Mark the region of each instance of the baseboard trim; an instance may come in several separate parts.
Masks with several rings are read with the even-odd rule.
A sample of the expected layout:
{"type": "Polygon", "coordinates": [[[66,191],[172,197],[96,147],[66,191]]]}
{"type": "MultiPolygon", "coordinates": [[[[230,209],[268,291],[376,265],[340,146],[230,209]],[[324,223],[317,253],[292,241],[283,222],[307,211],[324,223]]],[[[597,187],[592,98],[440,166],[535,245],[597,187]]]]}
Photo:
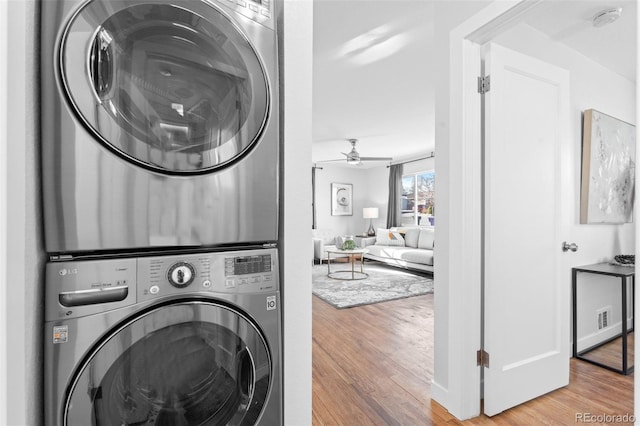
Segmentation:
{"type": "MultiPolygon", "coordinates": [[[[608,327],[607,328],[585,336],[578,338],[577,347],[578,353],[588,348],[592,348],[602,343],[620,336],[622,327],[620,321],[608,327]]],[[[627,330],[631,330],[633,326],[633,318],[627,320],[627,330]]]]}
{"type": "Polygon", "coordinates": [[[448,404],[448,389],[437,383],[436,381],[432,380],[431,385],[431,392],[432,396],[431,399],[437,402],[441,405],[446,408],[448,404]]]}

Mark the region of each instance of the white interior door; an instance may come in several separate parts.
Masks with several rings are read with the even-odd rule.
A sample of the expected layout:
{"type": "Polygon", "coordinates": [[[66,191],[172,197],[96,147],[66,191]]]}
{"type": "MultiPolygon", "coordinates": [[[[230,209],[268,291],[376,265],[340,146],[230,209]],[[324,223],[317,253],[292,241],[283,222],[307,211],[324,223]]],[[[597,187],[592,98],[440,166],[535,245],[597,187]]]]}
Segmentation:
{"type": "Polygon", "coordinates": [[[484,347],[489,356],[489,367],[484,370],[484,412],[490,416],[567,384],[569,379],[570,337],[569,330],[570,308],[570,271],[560,246],[568,236],[568,180],[563,171],[567,169],[569,136],[569,72],[494,44],[485,48],[485,75],[490,75],[490,91],[485,94],[484,245],[484,347]]]}

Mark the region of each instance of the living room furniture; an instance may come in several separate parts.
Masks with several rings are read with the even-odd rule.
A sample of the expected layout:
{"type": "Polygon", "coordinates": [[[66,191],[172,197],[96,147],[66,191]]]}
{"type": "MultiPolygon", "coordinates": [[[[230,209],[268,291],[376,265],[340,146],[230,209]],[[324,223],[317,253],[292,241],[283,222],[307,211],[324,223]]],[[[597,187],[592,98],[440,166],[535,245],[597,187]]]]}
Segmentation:
{"type": "Polygon", "coordinates": [[[382,229],[378,229],[375,239],[370,238],[362,239],[363,245],[369,251],[363,256],[367,259],[374,260],[385,263],[392,266],[426,272],[433,272],[434,268],[434,227],[398,227],[400,228],[382,229]],[[393,238],[389,238],[389,234],[393,234],[393,238]]]}
{"type": "MultiPolygon", "coordinates": [[[[337,249],[336,242],[341,235],[335,233],[335,231],[328,229],[313,229],[312,233],[313,251],[314,263],[321,263],[327,259],[327,249],[337,249]]],[[[334,257],[347,257],[334,254],[334,257]]],[[[357,239],[355,244],[358,244],[357,239]]]]}
{"type": "Polygon", "coordinates": [[[343,250],[335,248],[329,248],[327,251],[327,269],[328,271],[327,276],[334,279],[347,280],[359,280],[368,277],[363,268],[364,260],[363,255],[368,251],[365,249],[361,249],[343,250]],[[351,270],[337,270],[331,271],[331,254],[343,257],[348,257],[351,265],[351,270]],[[355,271],[355,262],[359,257],[360,261],[360,271],[355,271]]]}
{"type": "MultiPolygon", "coordinates": [[[[577,358],[619,373],[627,375],[634,371],[634,366],[629,366],[628,357],[628,333],[634,329],[628,330],[627,323],[627,300],[628,300],[627,287],[629,282],[631,285],[631,292],[635,292],[635,268],[630,266],[620,266],[607,263],[599,263],[572,268],[573,317],[572,321],[573,349],[573,356],[577,358]],[[578,351],[577,307],[578,273],[586,273],[610,276],[620,278],[621,286],[621,334],[583,350],[578,351]],[[622,341],[622,357],[621,368],[605,364],[597,360],[586,357],[586,354],[608,343],[620,337],[622,341]]],[[[635,319],[635,307],[632,293],[631,297],[632,305],[632,315],[635,319]]],[[[602,282],[608,284],[607,280],[602,282]]]]}
{"type": "Polygon", "coordinates": [[[354,240],[359,248],[364,248],[371,245],[375,244],[376,239],[375,235],[374,237],[363,236],[357,235],[355,237],[354,235],[354,240]]]}

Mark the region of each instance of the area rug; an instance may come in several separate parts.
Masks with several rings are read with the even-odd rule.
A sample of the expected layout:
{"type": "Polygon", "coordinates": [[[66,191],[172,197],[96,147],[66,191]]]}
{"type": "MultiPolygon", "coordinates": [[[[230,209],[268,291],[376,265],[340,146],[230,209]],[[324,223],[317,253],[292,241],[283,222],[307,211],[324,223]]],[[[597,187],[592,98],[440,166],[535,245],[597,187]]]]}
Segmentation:
{"type": "MultiPolygon", "coordinates": [[[[313,265],[312,278],[312,293],[338,309],[365,305],[432,293],[433,289],[433,278],[415,274],[401,269],[388,267],[377,264],[365,263],[364,270],[369,275],[366,279],[352,281],[332,279],[327,276],[327,265],[313,265]]],[[[331,271],[350,268],[350,264],[331,264],[331,271]]]]}

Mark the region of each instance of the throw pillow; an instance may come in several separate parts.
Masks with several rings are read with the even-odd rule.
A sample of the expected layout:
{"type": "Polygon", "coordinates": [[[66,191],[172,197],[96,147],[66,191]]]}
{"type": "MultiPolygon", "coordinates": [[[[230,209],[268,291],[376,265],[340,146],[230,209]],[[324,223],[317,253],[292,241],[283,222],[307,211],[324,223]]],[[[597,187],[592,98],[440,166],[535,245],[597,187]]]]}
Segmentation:
{"type": "Polygon", "coordinates": [[[434,230],[430,229],[421,229],[419,235],[418,248],[432,250],[434,246],[434,230]]]}
{"type": "Polygon", "coordinates": [[[406,246],[409,247],[417,248],[419,240],[420,230],[419,228],[409,228],[406,232],[404,237],[406,246]]]}
{"type": "Polygon", "coordinates": [[[400,233],[391,231],[387,229],[378,229],[376,237],[376,245],[395,246],[404,246],[405,244],[404,239],[400,233]]]}
{"type": "Polygon", "coordinates": [[[388,246],[399,246],[404,247],[405,245],[405,241],[403,237],[400,233],[395,232],[391,232],[388,234],[389,236],[388,246]]]}

